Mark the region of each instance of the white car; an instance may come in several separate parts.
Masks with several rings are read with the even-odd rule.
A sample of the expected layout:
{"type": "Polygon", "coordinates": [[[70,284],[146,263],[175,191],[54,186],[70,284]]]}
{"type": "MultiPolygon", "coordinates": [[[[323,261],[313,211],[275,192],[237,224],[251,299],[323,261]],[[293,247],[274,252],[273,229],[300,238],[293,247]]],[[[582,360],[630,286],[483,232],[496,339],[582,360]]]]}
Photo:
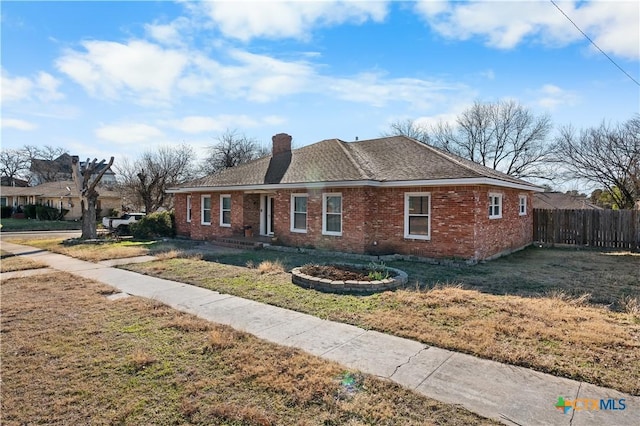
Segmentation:
{"type": "Polygon", "coordinates": [[[121,216],[116,218],[114,217],[104,217],[102,221],[103,226],[113,232],[122,233],[128,232],[129,225],[139,220],[147,214],[143,213],[126,213],[121,216]]]}

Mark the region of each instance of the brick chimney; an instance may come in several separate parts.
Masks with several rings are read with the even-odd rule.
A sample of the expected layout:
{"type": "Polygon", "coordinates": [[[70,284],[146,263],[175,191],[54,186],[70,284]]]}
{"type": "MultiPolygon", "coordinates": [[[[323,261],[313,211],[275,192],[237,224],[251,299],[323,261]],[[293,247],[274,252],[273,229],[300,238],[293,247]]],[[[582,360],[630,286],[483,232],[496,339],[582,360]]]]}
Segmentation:
{"type": "Polygon", "coordinates": [[[285,133],[280,133],[272,136],[272,155],[275,156],[279,154],[290,152],[291,148],[292,136],[285,133]]]}

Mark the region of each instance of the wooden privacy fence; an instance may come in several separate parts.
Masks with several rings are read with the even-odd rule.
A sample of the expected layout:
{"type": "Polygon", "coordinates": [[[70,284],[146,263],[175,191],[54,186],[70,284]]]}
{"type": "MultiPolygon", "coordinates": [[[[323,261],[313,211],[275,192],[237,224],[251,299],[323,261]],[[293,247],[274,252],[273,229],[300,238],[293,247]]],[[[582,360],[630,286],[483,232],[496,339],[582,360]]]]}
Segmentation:
{"type": "Polygon", "coordinates": [[[597,210],[593,209],[575,210],[554,210],[534,209],[534,241],[547,244],[566,244],[608,248],[624,248],[634,250],[640,249],[640,212],[636,210],[597,210]]]}

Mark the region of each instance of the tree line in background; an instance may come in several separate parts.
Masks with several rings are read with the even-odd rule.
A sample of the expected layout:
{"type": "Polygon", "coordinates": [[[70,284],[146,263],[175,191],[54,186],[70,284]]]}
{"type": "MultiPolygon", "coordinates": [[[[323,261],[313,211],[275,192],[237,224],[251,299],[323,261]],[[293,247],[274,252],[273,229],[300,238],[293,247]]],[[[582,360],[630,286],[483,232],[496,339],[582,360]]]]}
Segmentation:
{"type": "MultiPolygon", "coordinates": [[[[570,126],[561,127],[555,137],[550,136],[554,126],[549,115],[537,115],[515,101],[500,101],[487,103],[476,102],[453,121],[425,125],[410,119],[393,122],[383,136],[405,135],[447,152],[518,178],[545,180],[549,182],[576,180],[600,186],[590,197],[597,204],[611,208],[633,208],[640,199],[640,114],[622,123],[608,124],[577,130],[570,126]]],[[[206,157],[198,161],[193,149],[188,145],[164,146],[144,153],[134,160],[122,159],[114,167],[118,181],[116,188],[132,208],[152,212],[162,207],[171,208],[171,197],[167,196],[166,189],[268,155],[270,151],[255,140],[235,130],[227,130],[220,135],[208,149],[206,157]]],[[[66,152],[63,148],[26,146],[20,150],[2,149],[0,153],[0,173],[9,179],[23,178],[46,182],[56,178],[41,160],[53,160],[66,152]]]]}
{"type": "MultiPolygon", "coordinates": [[[[258,158],[269,154],[270,150],[260,145],[256,139],[250,138],[236,130],[226,130],[208,147],[206,157],[198,161],[192,147],[185,144],[173,146],[161,146],[156,149],[147,151],[134,160],[125,157],[112,167],[116,174],[117,184],[112,188],[120,193],[129,208],[152,213],[160,208],[171,208],[171,197],[166,194],[166,190],[181,183],[205,176],[258,158]]],[[[69,164],[68,173],[61,173],[54,160],[68,153],[64,148],[46,146],[42,147],[26,146],[21,149],[1,149],[0,154],[0,172],[7,185],[14,186],[16,180],[23,180],[29,183],[40,183],[51,182],[63,179],[72,180],[72,164],[69,164]]]]}
{"type": "Polygon", "coordinates": [[[532,178],[551,182],[576,180],[601,187],[592,193],[592,200],[604,207],[627,209],[634,208],[640,199],[640,114],[622,123],[611,124],[603,123],[598,126],[577,130],[570,126],[562,126],[555,137],[551,137],[553,126],[549,115],[536,115],[515,101],[501,101],[492,103],[476,103],[461,113],[453,123],[441,121],[434,124],[422,125],[418,121],[409,119],[393,122],[384,136],[405,135],[440,149],[518,178],[532,178]]]}

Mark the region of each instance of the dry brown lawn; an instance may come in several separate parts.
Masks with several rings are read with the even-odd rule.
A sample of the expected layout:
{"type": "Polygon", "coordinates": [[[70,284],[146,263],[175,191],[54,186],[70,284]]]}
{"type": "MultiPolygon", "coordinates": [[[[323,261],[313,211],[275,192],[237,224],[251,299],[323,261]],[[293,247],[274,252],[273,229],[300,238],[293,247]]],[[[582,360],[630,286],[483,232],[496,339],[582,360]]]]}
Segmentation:
{"type": "Polygon", "coordinates": [[[407,270],[411,279],[419,281],[413,288],[369,296],[333,295],[296,287],[284,269],[309,262],[312,256],[265,251],[185,258],[175,253],[159,262],[126,266],[127,269],[195,285],[335,320],[418,340],[427,344],[571,378],[640,395],[640,255],[636,253],[532,248],[505,258],[468,268],[459,268],[397,261],[392,265],[407,270]]]}
{"type": "Polygon", "coordinates": [[[109,287],[62,273],[6,280],[1,283],[2,380],[1,397],[2,425],[38,424],[97,424],[324,425],[402,424],[407,425],[449,424],[453,425],[494,424],[460,408],[430,400],[390,383],[352,372],[358,385],[352,394],[340,383],[346,373],[339,365],[321,360],[297,350],[273,345],[227,327],[216,325],[147,300],[131,297],[114,301],[105,299],[113,291],[109,287]]]}
{"type": "Polygon", "coordinates": [[[43,263],[19,256],[15,256],[8,252],[1,250],[0,253],[0,272],[10,272],[24,270],[43,268],[47,266],[43,263]]]}
{"type": "Polygon", "coordinates": [[[417,340],[430,345],[463,352],[498,361],[531,368],[556,375],[572,378],[638,395],[640,388],[640,314],[632,309],[637,299],[631,299],[628,312],[619,312],[588,304],[583,297],[571,298],[562,293],[537,298],[489,294],[452,285],[423,289],[407,289],[367,296],[335,295],[301,288],[291,283],[290,273],[262,275],[257,270],[194,259],[175,258],[165,261],[125,266],[130,270],[187,283],[307,313],[331,320],[343,322],[417,340]]]}

